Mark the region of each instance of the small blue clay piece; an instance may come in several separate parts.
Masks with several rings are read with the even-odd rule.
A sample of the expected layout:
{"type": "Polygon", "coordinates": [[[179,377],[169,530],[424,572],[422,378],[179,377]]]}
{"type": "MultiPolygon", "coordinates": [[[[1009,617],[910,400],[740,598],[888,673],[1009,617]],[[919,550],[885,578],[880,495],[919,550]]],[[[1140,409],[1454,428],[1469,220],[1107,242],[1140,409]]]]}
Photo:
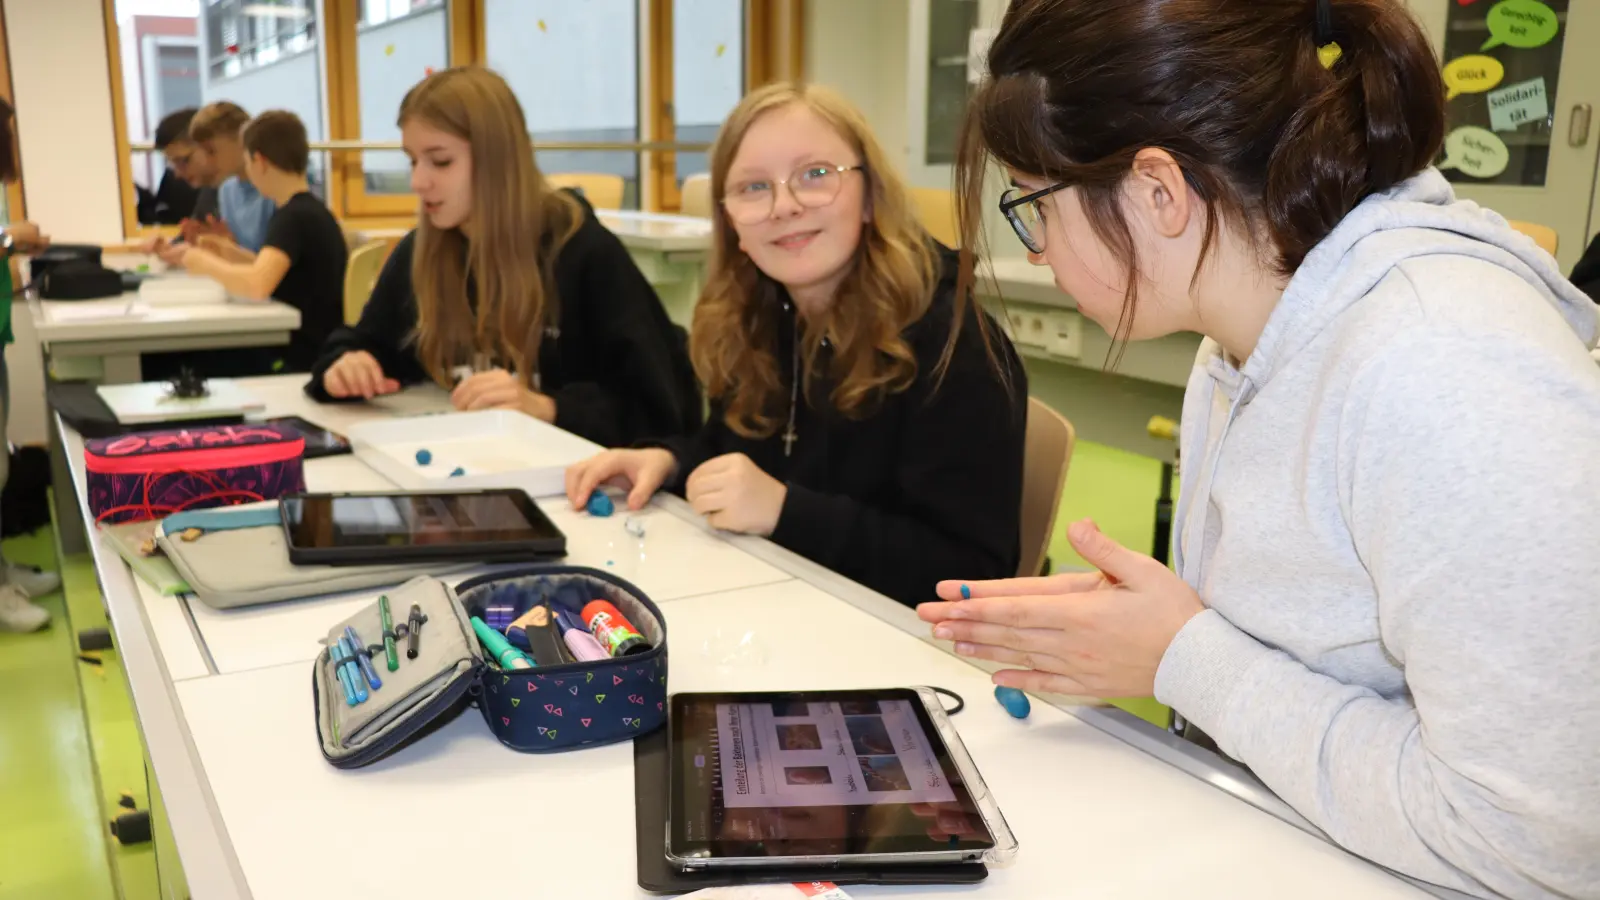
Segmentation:
{"type": "Polygon", "coordinates": [[[963,600],[971,600],[971,590],[969,586],[965,584],[963,584],[960,589],[960,593],[963,600]]]}
{"type": "Polygon", "coordinates": [[[449,477],[463,477],[466,473],[464,467],[457,467],[452,470],[449,477]]]}
{"type": "Polygon", "coordinates": [[[431,451],[424,449],[419,449],[415,455],[416,462],[420,465],[425,466],[429,465],[432,460],[432,456],[431,451]]]}
{"type": "Polygon", "coordinates": [[[609,496],[602,492],[597,490],[589,497],[586,508],[589,514],[598,517],[610,517],[614,512],[614,506],[609,496]]]}
{"type": "Polygon", "coordinates": [[[1004,709],[1014,718],[1021,719],[1028,717],[1031,710],[1031,704],[1026,695],[1018,689],[1001,686],[997,686],[994,693],[997,700],[1004,709]]]}

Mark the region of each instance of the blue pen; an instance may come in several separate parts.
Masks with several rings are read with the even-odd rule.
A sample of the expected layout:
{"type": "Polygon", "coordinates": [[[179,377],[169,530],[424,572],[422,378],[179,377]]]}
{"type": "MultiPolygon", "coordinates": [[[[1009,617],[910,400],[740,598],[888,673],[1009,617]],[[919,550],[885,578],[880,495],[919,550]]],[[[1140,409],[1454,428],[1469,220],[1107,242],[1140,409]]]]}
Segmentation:
{"type": "Polygon", "coordinates": [[[368,699],[369,695],[358,665],[355,660],[356,653],[346,637],[340,641],[343,648],[343,658],[353,685],[358,703],[364,702],[368,699]]]}
{"type": "Polygon", "coordinates": [[[382,683],[373,667],[369,656],[365,651],[366,645],[351,626],[347,626],[345,630],[346,637],[354,651],[357,664],[360,671],[365,677],[368,684],[373,691],[382,688],[382,683]]]}
{"type": "Polygon", "coordinates": [[[329,649],[330,658],[333,662],[335,671],[345,693],[347,705],[352,706],[357,705],[356,696],[349,672],[343,663],[343,642],[331,645],[329,649]]]}

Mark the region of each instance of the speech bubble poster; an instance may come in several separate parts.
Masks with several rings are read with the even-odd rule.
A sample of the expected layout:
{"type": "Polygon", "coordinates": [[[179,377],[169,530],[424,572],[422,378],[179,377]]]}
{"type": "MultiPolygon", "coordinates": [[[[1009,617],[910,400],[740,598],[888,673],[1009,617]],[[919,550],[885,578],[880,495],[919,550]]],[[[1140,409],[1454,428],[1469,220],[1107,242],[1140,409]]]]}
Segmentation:
{"type": "Polygon", "coordinates": [[[1450,4],[1442,77],[1447,90],[1449,127],[1439,166],[1450,180],[1461,183],[1541,186],[1545,184],[1553,132],[1553,117],[1564,50],[1567,13],[1572,0],[1475,0],[1450,4]]]}

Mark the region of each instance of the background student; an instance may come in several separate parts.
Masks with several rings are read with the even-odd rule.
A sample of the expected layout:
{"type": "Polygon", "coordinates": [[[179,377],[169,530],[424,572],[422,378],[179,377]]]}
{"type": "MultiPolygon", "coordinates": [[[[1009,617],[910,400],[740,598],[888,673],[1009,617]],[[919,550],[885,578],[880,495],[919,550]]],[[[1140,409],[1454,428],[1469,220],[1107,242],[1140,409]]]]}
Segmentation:
{"type": "MultiPolygon", "coordinates": [[[[49,240],[33,222],[12,222],[0,229],[0,485],[4,484],[9,474],[10,454],[6,433],[9,410],[9,380],[4,351],[14,340],[11,317],[14,289],[10,263],[13,256],[35,252],[48,246],[49,240]]],[[[31,600],[59,590],[59,575],[9,563],[0,558],[0,631],[31,632],[45,628],[50,622],[49,612],[31,600]]],[[[14,181],[19,174],[13,121],[14,109],[6,99],[0,97],[0,186],[14,181]]]]}
{"type": "MultiPolygon", "coordinates": [[[[209,157],[210,163],[222,178],[217,192],[221,223],[205,223],[197,231],[230,238],[241,247],[252,252],[260,250],[266,239],[267,228],[275,208],[271,200],[260,193],[248,179],[244,149],[240,137],[240,131],[251,118],[242,108],[230,102],[220,101],[203,106],[190,121],[189,132],[191,140],[209,157]]],[[[185,237],[193,243],[194,237],[186,232],[185,237]]]]}
{"type": "Polygon", "coordinates": [[[1595,302],[1600,303],[1600,235],[1597,235],[1573,270],[1572,281],[1595,302]]]}
{"type": "Polygon", "coordinates": [[[1600,610],[1594,537],[1600,529],[1600,371],[1588,355],[1600,332],[1598,308],[1563,277],[1553,259],[1477,204],[1461,202],[1434,168],[1446,133],[1445,93],[1428,37],[1398,0],[1068,2],[1012,4],[989,53],[990,78],[974,95],[957,175],[968,238],[976,225],[990,153],[1019,185],[1002,199],[1017,236],[1091,320],[1134,341],[1194,330],[1206,336],[1185,397],[1181,437],[1184,474],[1172,554],[1177,571],[1114,543],[1086,520],[1070,527],[1074,547],[1103,573],[984,584],[942,584],[944,601],[919,611],[960,654],[1014,666],[995,681],[1029,690],[1107,697],[1151,695],[1171,705],[1341,846],[1410,876],[1482,896],[1600,898],[1600,610]]]}
{"type": "MultiPolygon", "coordinates": [[[[264,350],[272,359],[259,369],[266,371],[309,371],[325,341],[342,322],[344,277],[348,259],[348,246],[338,221],[310,190],[306,175],[310,154],[305,126],[292,111],[268,111],[251,120],[241,132],[246,174],[253,187],[275,207],[261,250],[255,254],[217,236],[202,237],[200,247],[178,248],[176,261],[193,273],[214,278],[231,294],[245,299],[277,298],[299,309],[302,319],[286,351],[264,350]]],[[[251,354],[229,351],[225,354],[241,361],[251,354]]]]}
{"type": "Polygon", "coordinates": [[[453,389],[452,401],[458,409],[513,408],[607,446],[623,445],[648,435],[674,435],[698,428],[702,408],[680,330],[671,324],[657,296],[620,243],[579,196],[551,188],[538,170],[521,107],[502,77],[482,68],[455,68],[433,74],[409,91],[398,114],[404,148],[412,163],[412,187],[421,200],[418,227],[395,246],[357,325],[334,334],[316,367],[307,392],[319,400],[370,398],[425,379],[453,389]]]}
{"type": "Polygon", "coordinates": [[[706,288],[695,312],[692,357],[712,403],[711,419],[698,436],[661,441],[659,448],[612,451],[577,466],[567,476],[570,499],[579,507],[597,485],[615,480],[630,486],[629,505],[637,509],[662,485],[678,490],[716,528],[764,536],[908,605],[931,599],[938,580],[977,570],[1002,578],[1017,571],[1027,388],[1025,374],[1008,340],[974,306],[957,302],[958,254],[937,245],[920,226],[902,183],[859,112],[827,88],[774,85],[748,94],[725,121],[712,153],[712,190],[720,203],[706,288]]]}
{"type": "Polygon", "coordinates": [[[160,181],[153,192],[141,186],[138,190],[137,218],[141,225],[174,225],[194,216],[200,190],[189,172],[195,149],[187,134],[189,124],[196,111],[193,107],[170,113],[159,122],[153,140],[154,148],[162,155],[165,165],[160,181]]]}

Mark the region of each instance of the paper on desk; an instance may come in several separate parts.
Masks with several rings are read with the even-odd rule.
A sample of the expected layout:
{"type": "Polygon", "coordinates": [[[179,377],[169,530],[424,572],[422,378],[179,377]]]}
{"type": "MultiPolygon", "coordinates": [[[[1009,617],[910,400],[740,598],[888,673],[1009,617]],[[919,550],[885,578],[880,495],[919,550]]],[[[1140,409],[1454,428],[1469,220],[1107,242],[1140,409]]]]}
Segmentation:
{"type": "Polygon", "coordinates": [[[721,887],[704,889],[684,896],[681,900],[850,900],[850,896],[842,889],[831,883],[823,882],[813,882],[793,885],[766,885],[721,887]]]}

